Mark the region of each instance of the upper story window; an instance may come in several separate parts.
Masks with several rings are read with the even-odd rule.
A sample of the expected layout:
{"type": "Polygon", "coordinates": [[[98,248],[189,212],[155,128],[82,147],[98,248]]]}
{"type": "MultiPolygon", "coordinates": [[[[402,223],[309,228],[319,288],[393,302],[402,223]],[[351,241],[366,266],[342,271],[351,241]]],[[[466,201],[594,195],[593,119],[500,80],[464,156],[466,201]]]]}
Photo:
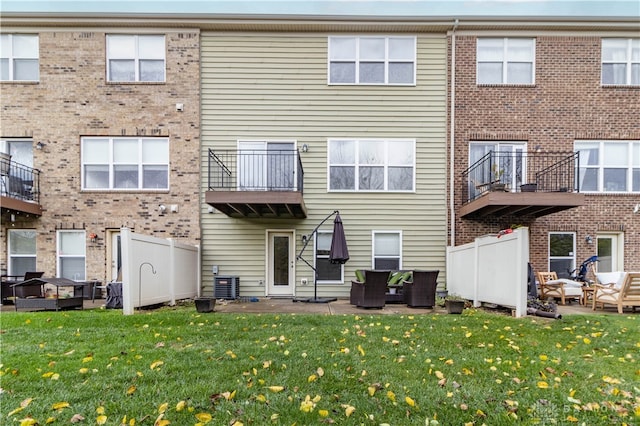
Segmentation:
{"type": "Polygon", "coordinates": [[[39,81],[39,39],[38,35],[26,34],[0,34],[0,81],[39,81]]]}
{"type": "Polygon", "coordinates": [[[328,141],[328,179],[329,191],[385,191],[404,192],[413,191],[415,187],[415,141],[398,139],[386,140],[367,139],[363,140],[343,139],[333,139],[328,141]]]}
{"type": "Polygon", "coordinates": [[[535,39],[531,38],[477,38],[477,84],[484,85],[496,84],[500,85],[535,84],[535,39]]]}
{"type": "Polygon", "coordinates": [[[630,39],[620,39],[613,38],[609,39],[602,39],[602,85],[640,85],[640,38],[630,39]]]}
{"type": "Polygon", "coordinates": [[[169,186],[169,142],[167,138],[139,138],[123,137],[119,138],[99,137],[86,137],[81,140],[82,148],[82,189],[95,190],[167,190],[169,186]]]}
{"type": "Polygon", "coordinates": [[[161,35],[107,35],[106,41],[107,45],[107,80],[111,82],[165,82],[165,37],[161,35]]]}
{"type": "Polygon", "coordinates": [[[416,37],[395,37],[373,36],[362,37],[346,36],[330,36],[329,41],[329,84],[340,84],[351,85],[355,84],[380,85],[415,85],[416,53],[416,37]]]}
{"type": "Polygon", "coordinates": [[[640,141],[575,141],[574,150],[580,153],[579,183],[581,192],[640,192],[640,141]]]}

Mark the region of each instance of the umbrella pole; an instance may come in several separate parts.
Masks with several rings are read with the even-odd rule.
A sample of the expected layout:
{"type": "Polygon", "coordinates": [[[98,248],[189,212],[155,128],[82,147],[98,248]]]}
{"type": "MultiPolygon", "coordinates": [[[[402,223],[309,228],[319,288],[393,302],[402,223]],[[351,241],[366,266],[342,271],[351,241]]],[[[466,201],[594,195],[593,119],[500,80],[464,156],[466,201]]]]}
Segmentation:
{"type": "Polygon", "coordinates": [[[293,302],[320,303],[327,303],[338,300],[336,298],[317,298],[317,287],[318,275],[316,267],[311,264],[305,259],[302,256],[302,255],[310,241],[312,236],[316,234],[321,225],[323,225],[328,219],[340,212],[336,210],[330,214],[317,225],[311,233],[306,239],[302,248],[298,256],[297,255],[297,260],[301,260],[309,266],[314,272],[314,298],[294,298],[293,302]]]}

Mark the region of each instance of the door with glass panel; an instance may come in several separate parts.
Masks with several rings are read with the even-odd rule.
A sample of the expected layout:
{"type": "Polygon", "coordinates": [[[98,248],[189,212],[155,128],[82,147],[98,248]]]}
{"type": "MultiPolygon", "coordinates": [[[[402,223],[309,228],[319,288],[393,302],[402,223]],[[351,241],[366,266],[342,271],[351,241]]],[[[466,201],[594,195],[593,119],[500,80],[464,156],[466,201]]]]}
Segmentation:
{"type": "Polygon", "coordinates": [[[623,235],[616,233],[599,233],[596,238],[598,262],[597,263],[597,272],[606,272],[623,271],[623,257],[622,253],[623,247],[623,235]]]}
{"type": "Polygon", "coordinates": [[[293,296],[295,275],[294,236],[293,232],[278,232],[268,232],[267,239],[268,248],[267,263],[267,296],[293,296]]]}
{"type": "Polygon", "coordinates": [[[517,191],[523,183],[527,183],[526,178],[526,144],[522,143],[508,142],[493,143],[477,142],[471,142],[469,149],[469,166],[473,165],[487,154],[493,151],[494,155],[490,162],[483,164],[483,168],[478,170],[472,178],[476,181],[475,184],[488,183],[505,183],[510,191],[517,191]]]}
{"type": "Polygon", "coordinates": [[[263,191],[274,190],[278,191],[289,190],[297,190],[296,180],[297,168],[295,144],[291,142],[241,141],[238,145],[238,189],[243,190],[263,191]]]}

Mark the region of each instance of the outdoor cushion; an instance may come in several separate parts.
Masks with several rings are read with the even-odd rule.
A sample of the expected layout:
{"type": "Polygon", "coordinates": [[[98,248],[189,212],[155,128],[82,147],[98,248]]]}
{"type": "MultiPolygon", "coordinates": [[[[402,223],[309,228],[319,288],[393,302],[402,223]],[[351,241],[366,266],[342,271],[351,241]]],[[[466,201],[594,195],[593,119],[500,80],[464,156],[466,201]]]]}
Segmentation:
{"type": "Polygon", "coordinates": [[[388,285],[395,285],[399,283],[401,279],[403,274],[399,271],[397,272],[392,273],[388,281],[388,285]]]}
{"type": "Polygon", "coordinates": [[[619,272],[613,272],[595,273],[599,283],[604,285],[612,283],[615,285],[613,286],[620,288],[625,279],[626,273],[618,271],[619,272]]]}
{"type": "Polygon", "coordinates": [[[402,274],[400,279],[399,282],[408,281],[410,280],[412,275],[412,271],[408,271],[403,274],[402,274]]]}
{"type": "Polygon", "coordinates": [[[356,279],[359,282],[364,282],[365,280],[364,272],[363,271],[358,269],[358,270],[355,271],[356,279]]]}
{"type": "Polygon", "coordinates": [[[567,287],[581,288],[583,285],[582,283],[577,281],[566,279],[559,279],[555,280],[551,280],[546,282],[546,284],[558,284],[562,283],[567,287]]]}

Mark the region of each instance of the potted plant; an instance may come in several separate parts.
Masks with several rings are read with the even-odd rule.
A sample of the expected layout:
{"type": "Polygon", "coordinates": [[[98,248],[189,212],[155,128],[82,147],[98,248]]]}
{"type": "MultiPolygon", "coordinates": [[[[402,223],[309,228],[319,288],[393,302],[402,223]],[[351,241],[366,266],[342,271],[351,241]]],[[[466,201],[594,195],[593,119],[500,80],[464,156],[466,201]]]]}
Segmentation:
{"type": "Polygon", "coordinates": [[[506,184],[501,181],[502,177],[504,174],[504,169],[499,167],[498,163],[494,163],[492,167],[492,179],[490,183],[490,191],[506,191],[506,184]]]}
{"type": "Polygon", "coordinates": [[[198,297],[194,299],[197,312],[200,313],[208,313],[214,311],[215,303],[216,299],[211,297],[198,297]]]}
{"type": "Polygon", "coordinates": [[[525,183],[527,184],[523,184],[519,187],[521,188],[521,192],[536,192],[537,190],[537,183],[525,183]]]}
{"type": "Polygon", "coordinates": [[[444,299],[444,303],[447,310],[447,313],[452,314],[461,314],[464,309],[466,304],[466,300],[460,296],[453,294],[448,294],[444,299]]]}

